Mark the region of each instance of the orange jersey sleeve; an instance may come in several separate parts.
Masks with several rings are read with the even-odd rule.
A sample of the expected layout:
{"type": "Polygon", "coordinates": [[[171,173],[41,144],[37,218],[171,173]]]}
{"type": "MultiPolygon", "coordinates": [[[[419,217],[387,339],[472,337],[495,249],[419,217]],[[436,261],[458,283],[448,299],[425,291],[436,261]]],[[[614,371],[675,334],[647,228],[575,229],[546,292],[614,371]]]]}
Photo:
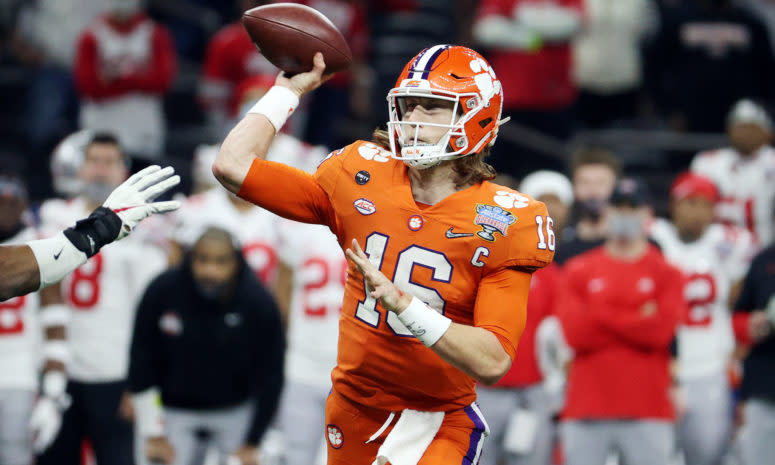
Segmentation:
{"type": "Polygon", "coordinates": [[[525,327],[527,316],[527,304],[532,274],[511,268],[503,268],[486,276],[480,281],[474,309],[474,325],[487,330],[496,335],[504,349],[513,361],[516,354],[516,349],[521,335],[525,327]]]}
{"type": "Polygon", "coordinates": [[[336,223],[334,211],[326,193],[315,178],[306,172],[284,164],[260,159],[255,159],[237,195],[242,198],[283,217],[300,222],[322,224],[327,225],[336,233],[336,223]]]}

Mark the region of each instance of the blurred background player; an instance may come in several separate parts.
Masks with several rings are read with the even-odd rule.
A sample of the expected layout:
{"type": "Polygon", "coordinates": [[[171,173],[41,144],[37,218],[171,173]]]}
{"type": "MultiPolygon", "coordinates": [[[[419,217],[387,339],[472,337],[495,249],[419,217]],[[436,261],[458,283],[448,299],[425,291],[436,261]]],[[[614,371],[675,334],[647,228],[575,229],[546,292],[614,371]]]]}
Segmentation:
{"type": "Polygon", "coordinates": [[[742,426],[738,437],[743,465],[759,464],[775,453],[775,377],[775,296],[775,246],[771,245],[755,257],[744,280],[740,296],[734,307],[735,313],[736,333],[749,350],[744,360],[742,387],[740,394],[743,402],[742,415],[742,426]]]}
{"type": "Polygon", "coordinates": [[[177,59],[172,38],[166,27],[150,19],[143,10],[144,0],[112,0],[106,11],[83,30],[79,38],[74,63],[74,77],[81,101],[80,118],[81,127],[97,131],[108,131],[116,134],[125,150],[132,158],[134,171],[148,165],[150,161],[159,161],[163,153],[166,135],[166,123],[163,107],[163,95],[170,89],[176,72],[177,59]]]}
{"type": "MultiPolygon", "coordinates": [[[[584,2],[580,0],[486,0],[479,2],[472,30],[474,40],[488,51],[487,56],[501,78],[504,86],[503,117],[509,116],[518,124],[564,141],[571,136],[574,124],[572,109],[578,93],[572,77],[572,40],[581,30],[584,2]]],[[[493,149],[493,165],[501,172],[521,177],[539,166],[546,167],[558,162],[526,147],[506,140],[493,149]],[[514,157],[517,152],[522,157],[514,157]]]]}
{"type": "Polygon", "coordinates": [[[670,190],[670,220],[658,219],[651,225],[650,235],[659,245],[668,261],[683,271],[686,277],[685,297],[688,305],[688,312],[684,317],[678,331],[677,377],[683,391],[682,396],[686,403],[677,423],[677,436],[687,464],[706,465],[720,464],[728,448],[731,435],[732,394],[728,375],[734,346],[730,306],[737,298],[754,249],[753,240],[749,232],[739,227],[714,224],[714,208],[719,199],[718,191],[712,181],[692,173],[685,173],[676,178],[670,190]]]}
{"type": "Polygon", "coordinates": [[[570,162],[571,179],[573,184],[573,195],[574,203],[568,220],[562,232],[562,241],[559,245],[555,259],[558,264],[562,265],[570,258],[603,244],[605,238],[606,226],[602,214],[607,204],[621,170],[621,164],[616,155],[607,150],[599,148],[585,148],[574,153],[570,162]]]}
{"type": "MultiPolygon", "coordinates": [[[[236,20],[217,31],[209,41],[204,57],[202,73],[197,92],[198,100],[205,113],[211,134],[217,138],[223,137],[231,125],[235,109],[239,107],[237,88],[246,80],[255,76],[275,76],[279,70],[264,57],[246,34],[241,21],[236,20]]],[[[245,11],[266,2],[261,0],[235,0],[235,4],[240,15],[245,11]]]]}
{"type": "Polygon", "coordinates": [[[223,229],[209,228],[198,238],[180,266],[167,271],[151,281],[139,305],[132,339],[129,381],[139,434],[143,440],[145,457],[153,463],[184,465],[203,465],[207,446],[214,446],[223,460],[228,455],[235,455],[242,465],[258,465],[257,446],[276,410],[283,382],[284,336],[279,312],[271,296],[260,283],[247,265],[233,236],[223,229]],[[164,410],[159,412],[158,395],[164,410]]]}
{"type": "MultiPolygon", "coordinates": [[[[63,350],[64,328],[69,311],[61,306],[49,306],[41,309],[38,294],[32,293],[0,302],[0,464],[25,465],[34,461],[33,448],[39,451],[45,448],[55,437],[61,421],[61,413],[67,405],[64,389],[65,384],[66,350],[63,350]],[[39,386],[38,379],[42,375],[43,383],[39,386]]],[[[37,239],[37,233],[29,224],[30,216],[27,210],[27,191],[21,179],[9,173],[0,173],[0,244],[22,244],[37,239]]]]}
{"type": "Polygon", "coordinates": [[[81,181],[79,178],[79,171],[84,159],[84,152],[94,136],[93,132],[89,130],[80,130],[69,135],[59,142],[52,153],[49,165],[55,193],[59,196],[65,199],[70,199],[78,195],[81,191],[81,181]]]}
{"type": "Polygon", "coordinates": [[[647,241],[647,225],[651,215],[644,186],[633,179],[623,179],[618,182],[604,213],[607,231],[604,245],[573,258],[563,268],[564,284],[556,301],[556,310],[569,344],[575,352],[568,379],[567,402],[563,411],[562,438],[566,465],[603,465],[609,453],[617,450],[627,465],[669,465],[674,445],[673,421],[675,413],[669,394],[672,383],[670,346],[677,327],[685,312],[683,276],[647,241]]]}
{"type": "MultiPolygon", "coordinates": [[[[541,323],[554,312],[554,300],[559,284],[560,271],[557,265],[552,264],[533,273],[528,300],[528,316],[512,367],[494,387],[477,386],[477,401],[492,431],[488,444],[483,450],[480,461],[481,465],[514,464],[549,465],[554,445],[553,411],[550,402],[549,393],[546,392],[538,359],[537,330],[541,323]]],[[[568,178],[558,172],[540,171],[527,176],[520,185],[519,191],[545,203],[552,219],[557,215],[561,220],[554,223],[556,229],[560,229],[573,202],[572,186],[568,178]]]]}
{"type": "Polygon", "coordinates": [[[288,346],[285,362],[286,381],[277,419],[284,441],[284,462],[288,465],[312,465],[324,460],[325,444],[319,428],[324,421],[325,402],[331,389],[331,372],[336,364],[337,345],[341,308],[348,265],[334,235],[324,226],[281,220],[278,229],[280,241],[278,252],[280,262],[277,291],[278,299],[283,304],[287,322],[288,346]]]}
{"type": "Polygon", "coordinates": [[[717,217],[724,222],[737,225],[750,231],[761,248],[772,243],[775,235],[775,150],[771,147],[773,126],[772,121],[764,108],[750,100],[742,100],[737,102],[728,114],[727,123],[727,135],[731,146],[699,153],[691,163],[691,170],[712,180],[718,187],[721,197],[716,210],[717,217]]]}
{"type": "MultiPolygon", "coordinates": [[[[60,431],[55,441],[38,459],[39,464],[75,465],[80,463],[82,442],[86,437],[92,442],[98,465],[134,464],[132,425],[117,414],[125,385],[128,362],[128,351],[136,302],[149,280],[164,268],[166,261],[160,249],[129,239],[96,254],[59,285],[48,288],[41,294],[44,304],[66,304],[73,314],[67,326],[70,358],[67,368],[68,380],[67,392],[73,403],[65,413],[60,431]]],[[[86,147],[83,162],[79,169],[81,194],[69,201],[51,199],[41,206],[40,215],[43,235],[63,229],[101,204],[112,190],[128,176],[128,161],[115,136],[97,132],[86,147]]]]}

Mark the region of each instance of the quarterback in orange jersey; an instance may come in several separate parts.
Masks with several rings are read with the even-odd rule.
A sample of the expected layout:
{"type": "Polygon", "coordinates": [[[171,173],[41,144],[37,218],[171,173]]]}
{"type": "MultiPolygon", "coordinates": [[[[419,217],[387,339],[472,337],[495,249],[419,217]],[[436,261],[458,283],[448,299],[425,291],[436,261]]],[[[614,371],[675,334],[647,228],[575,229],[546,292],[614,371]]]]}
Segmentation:
{"type": "Polygon", "coordinates": [[[405,66],[388,98],[390,117],[386,131],[375,131],[374,142],[358,141],[327,156],[313,175],[264,159],[270,142],[302,97],[327,79],[322,54],[316,54],[314,70],[288,78],[281,74],[273,87],[234,128],[223,142],[212,171],[225,187],[240,196],[282,216],[299,221],[324,224],[333,231],[350,259],[341,316],[337,366],[332,373],[333,389],[327,404],[325,427],[329,465],[350,464],[437,465],[477,463],[488,427],[475,402],[475,382],[494,384],[509,368],[525,323],[527,298],[532,271],[551,262],[555,246],[553,223],[543,204],[515,191],[489,182],[496,173],[483,161],[496,137],[502,108],[502,88],[489,64],[475,51],[459,46],[437,45],[422,51],[405,66]]]}

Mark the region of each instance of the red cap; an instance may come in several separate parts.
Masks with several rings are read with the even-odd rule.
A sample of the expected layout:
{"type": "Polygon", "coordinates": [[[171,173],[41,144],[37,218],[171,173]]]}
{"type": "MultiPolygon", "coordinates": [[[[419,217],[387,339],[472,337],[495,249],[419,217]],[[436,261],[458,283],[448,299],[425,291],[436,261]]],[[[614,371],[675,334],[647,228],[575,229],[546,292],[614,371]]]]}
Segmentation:
{"type": "Polygon", "coordinates": [[[670,198],[676,200],[681,200],[687,198],[700,197],[705,198],[714,203],[719,201],[720,195],[716,185],[710,180],[702,176],[689,172],[684,172],[677,177],[670,188],[670,198]]]}

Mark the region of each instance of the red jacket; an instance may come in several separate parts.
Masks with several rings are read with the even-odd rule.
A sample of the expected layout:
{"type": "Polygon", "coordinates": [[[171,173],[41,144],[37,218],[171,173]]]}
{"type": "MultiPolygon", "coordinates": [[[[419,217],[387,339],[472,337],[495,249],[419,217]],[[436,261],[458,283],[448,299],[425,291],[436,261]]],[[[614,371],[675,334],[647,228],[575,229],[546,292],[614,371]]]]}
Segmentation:
{"type": "Polygon", "coordinates": [[[553,313],[554,303],[560,276],[559,265],[551,264],[545,268],[537,270],[532,277],[527,306],[527,318],[525,328],[521,336],[517,349],[516,356],[509,371],[495,386],[502,387],[522,387],[532,385],[542,381],[543,377],[539,369],[535,345],[537,328],[542,320],[553,313]]]}
{"type": "Polygon", "coordinates": [[[123,24],[116,23],[108,16],[101,16],[85,29],[78,40],[74,68],[75,82],[81,96],[93,100],[122,96],[131,93],[162,94],[170,88],[176,72],[176,54],[171,36],[165,28],[141,13],[135,16],[129,23],[123,24]]]}
{"type": "MultiPolygon", "coordinates": [[[[558,43],[544,43],[539,50],[511,50],[494,48],[488,51],[487,57],[503,86],[504,111],[521,110],[551,110],[566,107],[575,101],[578,92],[572,79],[572,51],[570,41],[558,43]]],[[[479,20],[494,15],[512,18],[512,12],[519,3],[533,2],[536,0],[482,0],[477,15],[479,20]]],[[[582,12],[582,0],[555,0],[561,6],[574,8],[582,12]]]]}
{"type": "Polygon", "coordinates": [[[569,260],[564,268],[564,284],[560,290],[555,309],[569,344],[576,352],[569,374],[566,404],[562,417],[569,419],[673,419],[675,413],[668,393],[672,382],[669,370],[671,341],[682,316],[686,311],[683,273],[668,264],[656,248],[650,247],[645,255],[632,263],[613,259],[602,246],[569,260]],[[651,314],[643,314],[643,306],[655,306],[651,314]]]}

